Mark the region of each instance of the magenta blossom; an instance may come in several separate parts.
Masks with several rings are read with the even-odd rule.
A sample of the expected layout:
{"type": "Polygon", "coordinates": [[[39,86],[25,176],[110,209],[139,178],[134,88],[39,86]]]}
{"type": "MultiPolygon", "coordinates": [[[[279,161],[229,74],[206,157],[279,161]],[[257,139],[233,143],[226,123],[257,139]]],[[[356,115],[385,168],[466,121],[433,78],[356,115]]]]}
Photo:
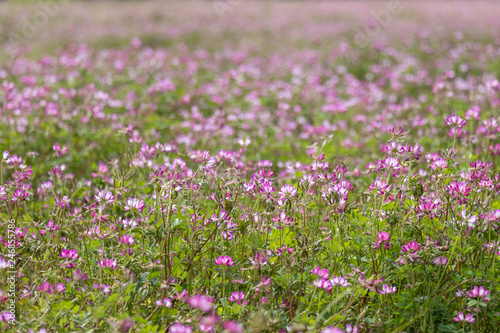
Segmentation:
{"type": "Polygon", "coordinates": [[[229,256],[221,256],[215,259],[215,264],[218,265],[223,265],[227,267],[232,266],[234,266],[234,262],[232,258],[229,256]]]}
{"type": "Polygon", "coordinates": [[[486,289],[482,286],[480,287],[474,286],[474,288],[472,290],[468,291],[467,296],[469,298],[481,298],[486,302],[490,301],[489,300],[489,290],[484,290],[486,289]]]}
{"type": "Polygon", "coordinates": [[[245,296],[243,292],[232,292],[229,298],[228,297],[229,302],[235,302],[239,305],[243,305],[248,304],[248,302],[245,298],[245,296]]]}
{"type": "Polygon", "coordinates": [[[405,252],[415,252],[421,249],[420,248],[420,247],[418,243],[419,242],[413,241],[410,242],[402,246],[402,251],[405,252]]]}
{"type": "Polygon", "coordinates": [[[118,268],[117,264],[117,260],[105,259],[98,263],[101,267],[106,268],[113,269],[111,270],[118,268]]]}
{"type": "Polygon", "coordinates": [[[460,310],[455,318],[452,319],[456,322],[463,322],[474,323],[475,321],[475,319],[471,313],[470,315],[470,313],[464,316],[464,315],[460,310]]]}
{"type": "Polygon", "coordinates": [[[377,249],[383,244],[385,248],[385,249],[389,249],[390,245],[390,237],[388,233],[386,232],[381,231],[377,236],[377,241],[374,243],[373,244],[375,245],[375,249],[377,249]]]}

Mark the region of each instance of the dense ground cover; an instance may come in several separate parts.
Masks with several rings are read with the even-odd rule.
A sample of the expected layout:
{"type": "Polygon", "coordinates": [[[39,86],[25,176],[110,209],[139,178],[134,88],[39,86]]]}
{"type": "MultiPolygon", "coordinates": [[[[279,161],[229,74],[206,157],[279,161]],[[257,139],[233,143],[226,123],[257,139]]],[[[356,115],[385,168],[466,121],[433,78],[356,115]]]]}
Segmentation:
{"type": "MultiPolygon", "coordinates": [[[[196,9],[197,21],[177,20],[165,35],[159,29],[163,19],[153,6],[134,12],[131,6],[115,15],[142,25],[132,39],[125,21],[103,40],[93,34],[106,28],[106,20],[96,16],[94,30],[71,30],[82,44],[63,43],[57,51],[4,41],[5,52],[0,68],[0,238],[0,317],[2,329],[18,332],[287,332],[495,332],[500,324],[499,286],[500,152],[500,29],[489,21],[488,8],[475,6],[475,20],[455,22],[456,13],[441,21],[420,9],[405,9],[383,26],[350,8],[347,18],[328,21],[328,6],[241,4],[222,14],[211,5],[196,9]],[[269,5],[276,15],[255,20],[269,5]],[[367,26],[372,32],[361,44],[357,38],[367,26]]],[[[50,45],[68,36],[60,28],[82,9],[79,4],[60,8],[69,15],[38,29],[50,45]]],[[[385,4],[369,5],[376,10],[385,10],[385,4]]],[[[9,32],[20,33],[20,23],[9,32]]]]}

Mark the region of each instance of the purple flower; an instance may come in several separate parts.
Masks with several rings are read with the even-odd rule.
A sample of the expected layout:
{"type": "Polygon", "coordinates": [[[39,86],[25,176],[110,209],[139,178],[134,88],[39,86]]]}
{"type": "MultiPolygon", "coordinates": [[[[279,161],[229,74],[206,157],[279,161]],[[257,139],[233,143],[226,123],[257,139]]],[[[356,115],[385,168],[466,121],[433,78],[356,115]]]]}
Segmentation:
{"type": "Polygon", "coordinates": [[[66,290],[65,285],[61,283],[57,283],[59,284],[55,285],[55,288],[57,292],[64,293],[66,290]]]}
{"type": "Polygon", "coordinates": [[[3,311],[5,312],[0,312],[0,322],[8,322],[16,319],[15,314],[12,313],[7,311],[3,311]]]}
{"type": "Polygon", "coordinates": [[[103,205],[113,205],[114,199],[114,198],[113,194],[109,191],[105,190],[101,190],[95,196],[95,200],[103,205]]]}
{"type": "Polygon", "coordinates": [[[154,303],[158,306],[166,306],[164,307],[168,308],[172,307],[172,303],[170,299],[168,298],[160,298],[154,303]]]}
{"type": "Polygon", "coordinates": [[[444,256],[437,256],[439,257],[435,258],[433,262],[437,265],[441,265],[443,266],[447,264],[448,262],[448,258],[444,256]]]}
{"type": "Polygon", "coordinates": [[[245,298],[245,296],[243,292],[232,292],[229,298],[228,297],[229,302],[235,302],[239,305],[244,305],[248,304],[248,302],[245,298]]]}
{"type": "Polygon", "coordinates": [[[125,235],[120,238],[119,239],[118,241],[123,244],[128,245],[133,245],[135,242],[132,236],[128,235],[125,235]]]}
{"type": "Polygon", "coordinates": [[[489,290],[484,290],[486,289],[482,286],[480,287],[474,286],[472,290],[468,291],[467,296],[469,298],[481,298],[485,301],[488,302],[489,300],[489,290]]]}
{"type": "Polygon", "coordinates": [[[52,294],[54,293],[52,287],[49,282],[45,281],[40,286],[36,287],[36,290],[42,292],[49,293],[47,294],[52,294]]]}
{"type": "Polygon", "coordinates": [[[338,276],[334,276],[330,281],[333,287],[334,286],[338,285],[341,286],[345,288],[349,287],[349,285],[346,278],[341,276],[337,277],[338,276]]]}
{"type": "Polygon", "coordinates": [[[119,266],[117,266],[117,262],[118,261],[109,259],[105,259],[97,263],[102,267],[105,268],[115,269],[119,266]]]}
{"type": "Polygon", "coordinates": [[[397,288],[392,286],[392,283],[389,287],[387,284],[383,284],[382,289],[379,289],[379,294],[389,294],[397,292],[397,288]]]}
{"type": "Polygon", "coordinates": [[[135,210],[133,209],[140,211],[142,214],[143,208],[144,210],[145,205],[143,200],[139,201],[139,199],[135,198],[129,198],[127,202],[124,207],[125,212],[126,211],[131,210],[135,210]]]}
{"type": "Polygon", "coordinates": [[[329,271],[326,269],[322,269],[319,267],[315,267],[311,272],[316,275],[323,279],[328,279],[329,277],[329,271]]]}
{"type": "Polygon", "coordinates": [[[288,184],[282,186],[279,192],[280,197],[283,198],[288,198],[296,196],[298,192],[294,187],[288,184]]]}
{"type": "Polygon", "coordinates": [[[389,249],[390,245],[390,237],[388,233],[386,232],[381,231],[377,236],[377,241],[374,243],[373,244],[375,245],[375,249],[377,249],[383,244],[386,249],[389,249]]]}
{"type": "Polygon", "coordinates": [[[450,115],[452,116],[447,116],[446,121],[446,125],[452,126],[454,128],[462,129],[466,122],[467,121],[463,120],[461,116],[457,116],[454,114],[450,115]]]}
{"type": "Polygon", "coordinates": [[[464,315],[460,310],[455,318],[452,319],[456,322],[466,322],[471,323],[475,322],[475,319],[471,313],[470,315],[470,313],[464,316],[464,315]]]}
{"type": "Polygon", "coordinates": [[[412,242],[406,244],[402,246],[402,251],[405,252],[415,252],[419,250],[420,250],[420,246],[419,246],[418,242],[414,241],[410,241],[412,242]]]}
{"type": "Polygon", "coordinates": [[[358,327],[356,326],[352,327],[349,323],[348,325],[347,323],[345,332],[348,333],[358,333],[358,327]]]}
{"type": "Polygon", "coordinates": [[[215,259],[215,264],[218,265],[225,265],[226,267],[233,266],[234,266],[234,262],[232,258],[229,256],[221,256],[215,259]]]}

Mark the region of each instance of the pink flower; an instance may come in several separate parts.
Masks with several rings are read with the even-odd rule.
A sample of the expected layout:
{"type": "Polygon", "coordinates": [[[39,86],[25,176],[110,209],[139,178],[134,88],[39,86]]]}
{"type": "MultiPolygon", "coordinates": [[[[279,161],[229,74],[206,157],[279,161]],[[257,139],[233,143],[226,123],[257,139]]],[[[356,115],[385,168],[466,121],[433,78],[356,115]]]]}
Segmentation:
{"type": "Polygon", "coordinates": [[[60,143],[55,143],[55,144],[52,148],[55,152],[56,157],[58,158],[66,154],[67,150],[68,150],[66,146],[64,144],[61,148],[59,144],[60,143]]]}
{"type": "Polygon", "coordinates": [[[386,232],[381,231],[377,236],[377,241],[374,243],[373,244],[375,245],[375,249],[378,249],[382,243],[386,247],[384,248],[389,249],[390,245],[390,237],[388,233],[386,232]]]}
{"type": "Polygon", "coordinates": [[[52,287],[49,282],[45,281],[40,286],[36,287],[36,290],[42,292],[49,293],[47,294],[52,294],[54,293],[52,287]]]}
{"type": "Polygon", "coordinates": [[[171,298],[159,298],[156,302],[155,300],[155,304],[159,306],[163,306],[167,308],[168,308],[172,307],[172,303],[170,299],[171,298]]]}
{"type": "Polygon", "coordinates": [[[329,277],[329,271],[326,269],[322,269],[319,267],[315,267],[311,272],[316,275],[323,279],[328,279],[329,277]]]}
{"type": "Polygon", "coordinates": [[[109,259],[104,259],[98,263],[99,265],[100,266],[104,268],[116,269],[118,266],[117,267],[117,262],[118,261],[109,259]]]}
{"type": "Polygon", "coordinates": [[[298,192],[294,187],[288,184],[287,184],[283,186],[282,186],[279,192],[279,194],[281,197],[282,198],[290,198],[296,196],[298,192]]]}
{"type": "Polygon", "coordinates": [[[358,327],[356,326],[352,327],[349,323],[348,325],[347,323],[345,332],[348,333],[358,333],[358,327]]]}
{"type": "Polygon", "coordinates": [[[325,290],[326,292],[331,293],[333,288],[332,282],[330,280],[322,279],[317,279],[311,284],[315,287],[320,288],[325,290]]]}
{"type": "Polygon", "coordinates": [[[132,236],[125,234],[127,235],[123,235],[118,241],[123,244],[128,245],[132,245],[136,242],[135,241],[132,236]]]}
{"type": "Polygon", "coordinates": [[[447,258],[443,256],[437,256],[439,257],[435,258],[433,262],[437,265],[441,265],[443,266],[447,264],[448,262],[448,258],[447,258]]]}
{"type": "Polygon", "coordinates": [[[16,316],[13,313],[6,311],[0,313],[0,322],[8,322],[14,320],[16,320],[16,316]]]}
{"type": "Polygon", "coordinates": [[[456,322],[466,322],[471,323],[475,322],[475,319],[471,313],[470,315],[470,313],[464,316],[464,315],[460,310],[455,318],[452,319],[456,322]]]}
{"type": "Polygon", "coordinates": [[[66,290],[65,285],[61,283],[57,283],[59,284],[55,285],[55,288],[57,292],[64,293],[66,290]]]}
{"type": "Polygon", "coordinates": [[[243,292],[232,292],[229,298],[228,297],[229,302],[235,302],[239,305],[244,304],[242,305],[248,304],[248,301],[246,301],[245,296],[243,292]]]}
{"type": "Polygon", "coordinates": [[[322,333],[343,333],[345,332],[341,329],[336,327],[327,327],[320,332],[322,333]]]}
{"type": "Polygon", "coordinates": [[[470,298],[481,298],[485,301],[488,302],[489,300],[489,290],[484,290],[486,289],[482,286],[480,287],[474,286],[474,288],[467,293],[467,297],[470,298]]]}
{"type": "Polygon", "coordinates": [[[402,251],[405,252],[415,252],[419,250],[420,250],[420,246],[419,246],[418,242],[414,241],[410,241],[412,242],[406,244],[402,246],[402,251]]]}
{"type": "Polygon", "coordinates": [[[168,332],[173,333],[192,333],[192,328],[188,326],[185,326],[180,323],[175,323],[170,327],[168,332]]]}
{"type": "Polygon", "coordinates": [[[240,324],[236,322],[232,321],[228,321],[223,324],[224,329],[228,331],[228,333],[244,333],[243,326],[240,324]]]}
{"type": "Polygon", "coordinates": [[[113,205],[114,200],[114,196],[113,195],[110,191],[106,190],[100,190],[96,196],[95,194],[95,200],[103,205],[113,205]]]}
{"type": "Polygon", "coordinates": [[[333,287],[334,286],[338,285],[341,286],[345,288],[349,287],[349,285],[346,278],[341,276],[337,277],[338,276],[334,276],[330,281],[333,287]]]}
{"type": "Polygon", "coordinates": [[[376,189],[377,191],[377,195],[379,196],[391,190],[391,185],[386,184],[386,180],[382,180],[379,178],[377,178],[374,184],[370,184],[370,185],[369,189],[372,190],[376,189]]]}
{"type": "Polygon", "coordinates": [[[225,265],[226,267],[233,266],[234,266],[234,262],[232,258],[229,256],[222,256],[215,259],[215,264],[218,265],[225,265]]]}
{"type": "Polygon", "coordinates": [[[130,210],[134,210],[134,209],[139,211],[142,213],[143,210],[145,206],[143,200],[139,201],[139,199],[135,198],[129,198],[127,202],[127,204],[125,204],[124,210],[126,211],[130,210]]]}
{"type": "Polygon", "coordinates": [[[392,283],[389,287],[387,284],[383,284],[382,289],[379,289],[379,294],[389,294],[397,292],[397,288],[392,286],[392,283]]]}
{"type": "Polygon", "coordinates": [[[462,129],[466,122],[467,121],[463,120],[461,116],[457,116],[454,114],[450,115],[452,116],[447,116],[446,121],[446,125],[452,126],[454,128],[462,129]]]}
{"type": "Polygon", "coordinates": [[[210,310],[211,312],[213,299],[206,296],[201,295],[197,295],[197,296],[190,297],[187,301],[187,302],[192,308],[196,308],[204,312],[209,312],[210,310]]]}

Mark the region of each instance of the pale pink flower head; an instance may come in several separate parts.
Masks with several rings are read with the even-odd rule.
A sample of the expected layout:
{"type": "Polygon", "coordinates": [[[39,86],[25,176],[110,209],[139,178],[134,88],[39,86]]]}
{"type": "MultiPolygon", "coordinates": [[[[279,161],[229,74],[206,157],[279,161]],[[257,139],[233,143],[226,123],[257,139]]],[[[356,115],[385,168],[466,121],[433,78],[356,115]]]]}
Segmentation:
{"type": "Polygon", "coordinates": [[[136,198],[129,198],[127,202],[124,207],[125,212],[126,211],[131,210],[136,210],[142,213],[143,210],[145,206],[144,201],[136,198]]]}
{"type": "Polygon", "coordinates": [[[49,282],[45,281],[40,286],[36,287],[36,290],[42,292],[48,293],[49,294],[53,294],[54,292],[52,287],[49,282]]]}
{"type": "Polygon", "coordinates": [[[226,322],[222,325],[227,332],[230,333],[244,333],[244,330],[242,325],[234,321],[229,321],[227,322],[226,322]]]}
{"type": "Polygon", "coordinates": [[[55,144],[52,148],[54,151],[57,158],[58,158],[66,154],[67,150],[68,150],[66,146],[64,144],[62,147],[58,144],[60,143],[55,143],[55,144]]]}
{"type": "Polygon", "coordinates": [[[475,321],[475,319],[472,314],[468,313],[470,314],[464,315],[460,310],[455,318],[452,319],[456,322],[463,322],[474,323],[475,321]]]}
{"type": "Polygon", "coordinates": [[[117,260],[108,259],[104,259],[101,261],[99,261],[98,265],[104,268],[108,268],[112,270],[118,268],[117,264],[117,260]]]}
{"type": "Polygon", "coordinates": [[[437,256],[439,257],[435,258],[433,262],[437,265],[439,265],[443,266],[447,264],[448,262],[448,258],[444,256],[437,256]]]}
{"type": "Polygon", "coordinates": [[[397,292],[397,288],[392,286],[392,283],[389,287],[387,284],[383,284],[382,289],[379,289],[379,294],[389,294],[397,292]]]}
{"type": "Polygon", "coordinates": [[[172,303],[170,299],[171,298],[160,298],[154,303],[158,306],[163,306],[167,308],[168,308],[172,307],[172,303]]]}
{"type": "Polygon", "coordinates": [[[322,333],[343,333],[345,332],[341,329],[337,327],[327,327],[320,332],[322,333]]]}
{"type": "Polygon", "coordinates": [[[282,198],[290,198],[296,196],[298,192],[292,185],[287,184],[283,186],[282,186],[279,192],[279,194],[281,197],[282,198]]]}
{"type": "Polygon", "coordinates": [[[188,304],[193,308],[195,308],[200,310],[204,312],[210,312],[212,308],[212,305],[213,299],[209,297],[201,295],[195,295],[197,296],[190,297],[187,301],[188,304]]]}
{"type": "Polygon", "coordinates": [[[113,205],[114,200],[114,196],[110,191],[106,190],[101,190],[95,196],[95,200],[102,205],[113,205]]]}
{"type": "Polygon", "coordinates": [[[175,323],[170,327],[168,332],[173,333],[192,333],[192,328],[189,326],[185,326],[180,323],[175,323]]]}

